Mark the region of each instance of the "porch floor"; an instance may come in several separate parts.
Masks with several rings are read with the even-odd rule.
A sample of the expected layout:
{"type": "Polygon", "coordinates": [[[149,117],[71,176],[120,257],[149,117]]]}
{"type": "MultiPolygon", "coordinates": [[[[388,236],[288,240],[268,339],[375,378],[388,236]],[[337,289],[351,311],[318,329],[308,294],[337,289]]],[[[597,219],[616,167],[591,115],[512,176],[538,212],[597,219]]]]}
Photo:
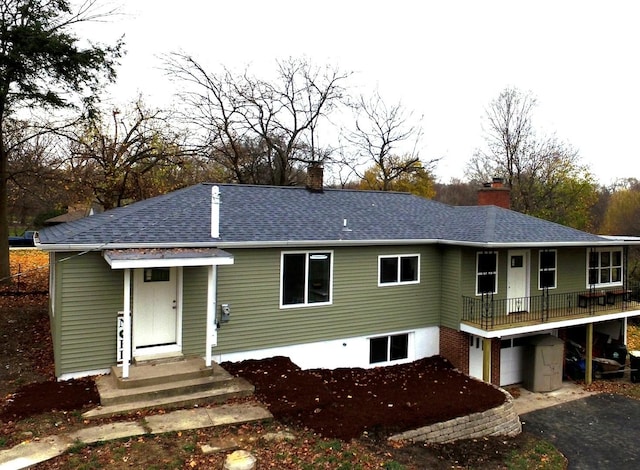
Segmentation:
{"type": "Polygon", "coordinates": [[[100,406],[83,414],[87,418],[93,418],[117,415],[137,410],[160,408],[167,409],[213,403],[222,403],[232,398],[249,396],[253,394],[254,387],[244,379],[233,376],[217,364],[213,363],[211,367],[206,367],[203,358],[190,358],[181,360],[167,361],[152,361],[130,366],[128,379],[122,378],[122,367],[113,367],[111,374],[99,377],[96,382],[100,398],[100,406]]]}

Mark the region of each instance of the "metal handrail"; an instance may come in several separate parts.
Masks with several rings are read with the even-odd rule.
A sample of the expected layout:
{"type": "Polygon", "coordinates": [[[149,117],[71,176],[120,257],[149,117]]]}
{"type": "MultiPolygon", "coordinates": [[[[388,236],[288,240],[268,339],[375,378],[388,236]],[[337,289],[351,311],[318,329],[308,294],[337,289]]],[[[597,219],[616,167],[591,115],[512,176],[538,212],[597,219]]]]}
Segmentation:
{"type": "Polygon", "coordinates": [[[589,289],[566,293],[549,293],[549,289],[544,289],[539,295],[506,299],[496,299],[493,294],[471,297],[463,295],[463,302],[462,321],[477,325],[484,329],[489,330],[507,325],[544,323],[565,317],[580,317],[640,308],[640,284],[633,283],[625,287],[612,287],[604,289],[589,289]]]}

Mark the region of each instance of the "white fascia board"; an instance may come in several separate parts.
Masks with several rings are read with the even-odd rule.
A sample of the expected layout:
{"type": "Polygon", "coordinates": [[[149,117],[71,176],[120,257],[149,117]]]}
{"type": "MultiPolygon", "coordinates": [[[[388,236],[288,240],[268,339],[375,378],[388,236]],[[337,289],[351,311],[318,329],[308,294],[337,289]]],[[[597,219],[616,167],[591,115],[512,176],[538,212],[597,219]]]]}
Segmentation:
{"type": "Polygon", "coordinates": [[[460,330],[473,335],[488,338],[498,338],[521,334],[534,333],[548,330],[588,324],[637,316],[640,316],[640,310],[630,310],[611,314],[577,318],[560,321],[543,323],[532,325],[495,330],[486,330],[463,323],[460,324],[460,330]]]}
{"type": "Polygon", "coordinates": [[[596,246],[612,246],[635,245],[640,245],[640,242],[626,242],[609,240],[586,242],[582,241],[578,242],[527,242],[523,243],[519,242],[502,243],[490,242],[471,242],[444,240],[440,240],[440,243],[447,245],[483,248],[532,248],[555,247],[584,247],[586,248],[596,246]]]}
{"type": "Polygon", "coordinates": [[[106,255],[103,256],[112,269],[125,269],[148,268],[171,267],[213,266],[226,265],[233,265],[235,260],[231,257],[214,257],[192,258],[158,259],[115,260],[112,259],[106,255]]]}

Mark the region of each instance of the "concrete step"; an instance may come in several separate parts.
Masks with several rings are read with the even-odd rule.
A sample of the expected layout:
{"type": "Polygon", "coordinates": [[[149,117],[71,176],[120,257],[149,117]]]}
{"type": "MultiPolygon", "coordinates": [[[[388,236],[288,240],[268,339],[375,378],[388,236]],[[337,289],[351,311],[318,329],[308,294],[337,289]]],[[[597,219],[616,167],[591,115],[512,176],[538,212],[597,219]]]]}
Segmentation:
{"type": "Polygon", "coordinates": [[[123,389],[136,388],[200,378],[210,376],[229,375],[226,371],[217,364],[212,363],[211,367],[206,367],[204,360],[201,358],[192,358],[167,361],[168,360],[153,361],[149,361],[132,365],[129,370],[129,378],[122,378],[123,372],[122,367],[113,366],[111,369],[111,376],[115,381],[117,387],[123,389]]]}
{"type": "Polygon", "coordinates": [[[218,388],[212,388],[167,396],[158,395],[154,397],[150,395],[142,397],[138,395],[134,398],[130,395],[128,400],[124,401],[118,400],[114,403],[101,405],[83,414],[83,418],[93,419],[118,415],[140,410],[160,408],[167,409],[190,407],[197,405],[217,403],[223,403],[233,398],[251,396],[254,391],[254,387],[243,379],[235,378],[222,387],[218,388]]]}
{"type": "Polygon", "coordinates": [[[217,364],[213,363],[211,367],[206,367],[203,358],[164,358],[130,366],[128,378],[122,378],[122,367],[113,367],[110,375],[100,376],[95,381],[100,397],[100,406],[84,414],[88,418],[101,417],[127,413],[136,410],[158,408],[169,409],[208,403],[221,403],[232,398],[251,396],[255,388],[244,379],[233,376],[217,364]]]}
{"type": "Polygon", "coordinates": [[[190,394],[210,390],[221,390],[243,386],[253,388],[247,382],[240,378],[233,377],[228,375],[222,376],[218,375],[156,384],[131,388],[122,389],[115,386],[114,381],[106,377],[101,377],[96,383],[100,397],[101,405],[112,405],[130,402],[138,402],[146,400],[152,400],[190,394]]]}

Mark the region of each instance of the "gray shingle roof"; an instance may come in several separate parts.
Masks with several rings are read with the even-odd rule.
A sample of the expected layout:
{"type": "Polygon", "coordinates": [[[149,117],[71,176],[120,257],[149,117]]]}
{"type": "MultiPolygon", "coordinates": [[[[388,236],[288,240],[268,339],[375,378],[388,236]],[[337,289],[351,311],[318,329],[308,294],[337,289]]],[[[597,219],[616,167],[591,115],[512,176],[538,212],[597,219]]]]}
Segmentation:
{"type": "Polygon", "coordinates": [[[301,187],[280,187],[220,184],[220,239],[211,238],[211,198],[212,184],[200,184],[161,196],[68,223],[46,228],[40,232],[40,244],[103,246],[155,245],[208,246],[235,244],[276,244],[280,242],[368,242],[438,240],[473,244],[604,243],[604,238],[493,206],[454,207],[405,193],[327,189],[321,193],[311,192],[301,187]],[[347,218],[348,230],[344,230],[343,220],[347,218]]]}

